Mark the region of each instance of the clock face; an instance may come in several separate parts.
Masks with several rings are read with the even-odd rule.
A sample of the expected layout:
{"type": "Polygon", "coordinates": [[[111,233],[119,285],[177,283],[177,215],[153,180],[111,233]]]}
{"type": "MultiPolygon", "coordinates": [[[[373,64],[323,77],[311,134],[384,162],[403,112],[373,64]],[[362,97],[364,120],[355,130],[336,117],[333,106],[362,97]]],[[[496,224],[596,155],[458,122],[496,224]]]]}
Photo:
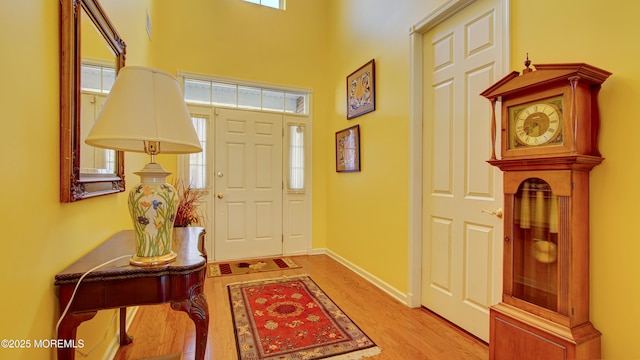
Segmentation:
{"type": "Polygon", "coordinates": [[[551,98],[535,101],[515,106],[509,107],[509,148],[513,149],[557,145],[563,145],[563,139],[562,132],[563,128],[563,95],[551,98]]]}

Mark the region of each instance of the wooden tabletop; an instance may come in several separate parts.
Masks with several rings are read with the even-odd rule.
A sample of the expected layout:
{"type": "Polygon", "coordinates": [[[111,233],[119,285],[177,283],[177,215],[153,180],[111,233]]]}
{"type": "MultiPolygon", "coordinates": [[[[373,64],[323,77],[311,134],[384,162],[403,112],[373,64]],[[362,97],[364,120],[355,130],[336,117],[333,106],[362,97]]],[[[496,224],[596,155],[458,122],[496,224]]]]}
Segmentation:
{"type": "MultiPolygon", "coordinates": [[[[113,279],[118,277],[129,278],[142,277],[152,275],[157,276],[163,273],[169,273],[176,274],[185,271],[192,271],[197,268],[206,266],[206,253],[204,249],[204,229],[200,227],[187,227],[183,228],[175,228],[173,235],[173,249],[177,254],[176,260],[168,264],[148,267],[133,266],[129,264],[129,257],[120,259],[93,271],[84,278],[84,282],[99,281],[107,277],[113,279]]],[[[96,266],[125,255],[133,255],[135,251],[135,236],[133,230],[123,230],[112,237],[55,276],[55,285],[62,285],[74,283],[85,273],[96,266]]]]}

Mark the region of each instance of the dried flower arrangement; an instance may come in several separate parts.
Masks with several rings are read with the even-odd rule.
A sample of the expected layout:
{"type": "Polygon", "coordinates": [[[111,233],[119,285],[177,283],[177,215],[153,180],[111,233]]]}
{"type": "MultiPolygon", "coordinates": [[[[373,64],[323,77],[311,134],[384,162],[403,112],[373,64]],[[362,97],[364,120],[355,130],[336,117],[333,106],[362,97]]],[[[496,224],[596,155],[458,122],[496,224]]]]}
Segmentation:
{"type": "Polygon", "coordinates": [[[193,188],[189,185],[185,185],[183,181],[177,178],[172,185],[173,185],[177,192],[179,203],[176,213],[174,227],[184,227],[194,225],[203,225],[203,219],[202,215],[198,209],[201,200],[204,195],[201,191],[193,188]]]}

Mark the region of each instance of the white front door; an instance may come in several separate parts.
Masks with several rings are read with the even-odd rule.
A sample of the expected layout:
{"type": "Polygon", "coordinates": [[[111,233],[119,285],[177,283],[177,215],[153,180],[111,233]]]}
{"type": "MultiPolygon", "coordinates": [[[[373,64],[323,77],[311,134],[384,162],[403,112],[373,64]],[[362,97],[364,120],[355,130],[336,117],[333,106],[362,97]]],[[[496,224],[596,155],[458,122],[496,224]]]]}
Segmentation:
{"type": "Polygon", "coordinates": [[[484,212],[491,212],[503,206],[502,177],[500,171],[486,163],[490,156],[491,147],[490,128],[490,103],[478,94],[503,76],[502,63],[503,56],[502,11],[500,0],[478,0],[424,34],[422,43],[424,67],[423,93],[423,222],[422,267],[422,305],[428,308],[485,341],[489,339],[489,307],[500,300],[502,265],[502,219],[484,212]]]}
{"type": "Polygon", "coordinates": [[[214,257],[216,261],[225,260],[274,256],[282,254],[282,194],[283,190],[282,173],[282,115],[269,113],[227,109],[216,109],[215,122],[215,157],[214,166],[215,212],[214,257]]]}

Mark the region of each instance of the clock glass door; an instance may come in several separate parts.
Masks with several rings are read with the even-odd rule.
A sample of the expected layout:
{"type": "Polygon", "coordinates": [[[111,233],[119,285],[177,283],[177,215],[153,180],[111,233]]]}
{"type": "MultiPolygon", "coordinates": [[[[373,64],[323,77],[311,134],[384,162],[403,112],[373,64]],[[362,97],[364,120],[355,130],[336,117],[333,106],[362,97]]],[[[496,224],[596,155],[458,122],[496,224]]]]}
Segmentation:
{"type": "Polygon", "coordinates": [[[543,307],[552,311],[557,311],[558,297],[558,224],[559,220],[558,205],[558,198],[552,191],[548,183],[538,178],[529,178],[521,183],[514,202],[513,251],[513,296],[533,304],[543,307]]]}

